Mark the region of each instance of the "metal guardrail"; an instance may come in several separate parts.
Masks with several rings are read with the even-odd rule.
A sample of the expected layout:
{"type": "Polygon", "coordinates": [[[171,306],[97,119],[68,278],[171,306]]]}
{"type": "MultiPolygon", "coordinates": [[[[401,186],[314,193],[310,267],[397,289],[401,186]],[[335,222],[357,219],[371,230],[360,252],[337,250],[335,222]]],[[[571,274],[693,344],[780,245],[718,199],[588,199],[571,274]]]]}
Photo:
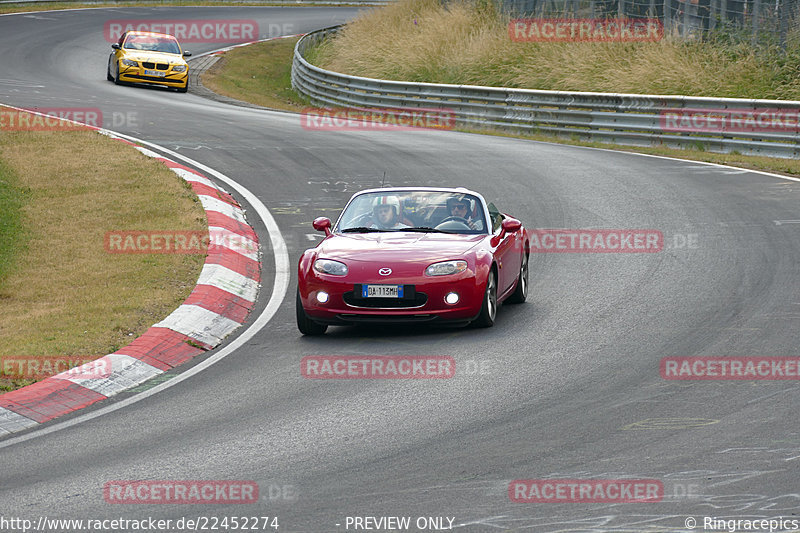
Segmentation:
{"type": "Polygon", "coordinates": [[[699,148],[707,151],[726,153],[735,151],[743,154],[787,158],[800,158],[800,101],[789,101],[553,91],[391,81],[352,76],[334,72],[311,65],[304,57],[307,50],[342,27],[334,26],[310,33],[299,40],[295,48],[291,75],[292,87],[316,105],[362,109],[389,108],[409,111],[422,108],[453,111],[457,126],[476,128],[496,128],[521,133],[541,133],[607,143],[636,146],[664,146],[674,148],[699,148]],[[701,131],[691,125],[673,128],[669,112],[690,115],[696,111],[706,118],[707,125],[728,114],[727,127],[701,131]],[[757,121],[769,119],[770,113],[778,113],[779,124],[765,125],[757,121]]]}

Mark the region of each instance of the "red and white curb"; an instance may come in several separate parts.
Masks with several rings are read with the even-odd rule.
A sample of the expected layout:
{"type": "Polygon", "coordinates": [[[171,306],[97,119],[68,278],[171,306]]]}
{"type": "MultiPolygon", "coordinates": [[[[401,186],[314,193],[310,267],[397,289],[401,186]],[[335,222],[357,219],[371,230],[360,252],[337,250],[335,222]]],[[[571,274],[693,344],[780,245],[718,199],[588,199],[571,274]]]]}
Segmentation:
{"type": "Polygon", "coordinates": [[[255,303],[260,284],[261,265],[258,250],[258,238],[252,227],[247,224],[243,210],[231,195],[194,170],[102,129],[90,127],[98,132],[133,146],[145,155],[158,159],[189,183],[199,198],[206,212],[210,232],[235,237],[238,246],[211,246],[195,288],[181,306],[130,344],[111,354],[17,390],[0,395],[0,436],[24,430],[85,407],[136,386],[219,345],[223,339],[243,324],[255,303]]]}

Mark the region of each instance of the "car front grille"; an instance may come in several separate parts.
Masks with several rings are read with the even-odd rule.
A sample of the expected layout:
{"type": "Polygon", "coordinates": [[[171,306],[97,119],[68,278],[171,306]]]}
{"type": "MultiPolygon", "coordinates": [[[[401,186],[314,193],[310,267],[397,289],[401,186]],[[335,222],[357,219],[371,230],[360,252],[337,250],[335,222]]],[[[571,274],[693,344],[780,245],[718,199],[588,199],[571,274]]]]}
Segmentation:
{"type": "Polygon", "coordinates": [[[149,76],[130,74],[124,74],[126,78],[132,78],[140,80],[151,81],[156,82],[160,82],[179,83],[179,80],[167,77],[149,76]]]}
{"type": "Polygon", "coordinates": [[[420,292],[413,292],[413,298],[360,298],[355,296],[355,291],[351,291],[343,293],[343,299],[346,304],[352,307],[367,308],[394,308],[398,309],[409,308],[419,308],[426,304],[428,299],[427,294],[420,292]]]}
{"type": "Polygon", "coordinates": [[[142,62],[143,67],[147,69],[154,69],[161,70],[165,71],[169,69],[169,64],[163,63],[146,62],[142,62]]]}
{"type": "Polygon", "coordinates": [[[154,69],[155,67],[155,63],[151,62],[142,62],[143,67],[149,69],[154,69]]]}
{"type": "Polygon", "coordinates": [[[397,316],[389,315],[374,315],[348,314],[340,314],[336,315],[339,324],[349,324],[372,323],[378,324],[389,323],[424,323],[439,320],[438,316],[429,314],[409,315],[401,315],[397,316]]]}

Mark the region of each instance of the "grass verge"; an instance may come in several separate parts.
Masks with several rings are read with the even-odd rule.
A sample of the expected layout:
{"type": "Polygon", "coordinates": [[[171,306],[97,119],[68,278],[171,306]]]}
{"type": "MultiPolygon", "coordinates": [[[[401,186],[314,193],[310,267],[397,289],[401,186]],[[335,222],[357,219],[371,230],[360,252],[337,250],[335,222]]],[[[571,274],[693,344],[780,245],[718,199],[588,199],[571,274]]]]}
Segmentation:
{"type": "Polygon", "coordinates": [[[385,7],[364,12],[318,50],[315,64],[334,71],[366,77],[423,82],[465,84],[551,90],[612,92],[795,100],[800,99],[800,28],[794,26],[788,31],[786,52],[775,46],[752,46],[748,40],[737,40],[732,33],[717,32],[702,40],[684,40],[668,36],[657,42],[513,42],[508,33],[509,17],[496,11],[490,1],[444,3],[437,0],[400,0],[385,7]]]}
{"type": "Polygon", "coordinates": [[[12,169],[0,159],[0,288],[4,280],[13,270],[17,256],[26,248],[27,235],[22,220],[22,209],[26,200],[26,191],[19,187],[17,177],[12,169]]]}
{"type": "MultiPolygon", "coordinates": [[[[89,131],[3,132],[0,136],[0,171],[3,177],[1,201],[12,208],[13,215],[0,207],[5,230],[2,241],[9,236],[14,243],[0,247],[4,275],[0,280],[0,357],[52,356],[91,359],[110,353],[128,344],[150,326],[172,312],[191,293],[204,262],[203,255],[147,254],[109,254],[103,245],[106,231],[143,230],[205,230],[206,217],[198,199],[187,184],[162,164],[117,141],[89,131]]],[[[32,380],[0,378],[0,391],[13,389],[32,380]]]]}
{"type": "Polygon", "coordinates": [[[294,48],[298,38],[287,38],[274,40],[237,48],[224,53],[216,63],[202,75],[202,82],[205,87],[219,94],[265,107],[294,111],[299,111],[308,105],[291,87],[291,67],[294,48]]]}

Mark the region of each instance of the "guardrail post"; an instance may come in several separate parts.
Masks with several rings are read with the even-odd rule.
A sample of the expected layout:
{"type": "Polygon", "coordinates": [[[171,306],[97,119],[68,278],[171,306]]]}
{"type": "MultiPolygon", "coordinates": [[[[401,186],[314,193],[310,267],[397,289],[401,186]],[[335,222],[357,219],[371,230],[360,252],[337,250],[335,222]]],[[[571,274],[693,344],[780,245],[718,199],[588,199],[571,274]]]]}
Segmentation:
{"type": "Polygon", "coordinates": [[[760,0],[753,0],[753,11],[752,18],[753,16],[752,27],[752,44],[756,45],[758,40],[759,22],[759,17],[761,4],[760,0]]]}

